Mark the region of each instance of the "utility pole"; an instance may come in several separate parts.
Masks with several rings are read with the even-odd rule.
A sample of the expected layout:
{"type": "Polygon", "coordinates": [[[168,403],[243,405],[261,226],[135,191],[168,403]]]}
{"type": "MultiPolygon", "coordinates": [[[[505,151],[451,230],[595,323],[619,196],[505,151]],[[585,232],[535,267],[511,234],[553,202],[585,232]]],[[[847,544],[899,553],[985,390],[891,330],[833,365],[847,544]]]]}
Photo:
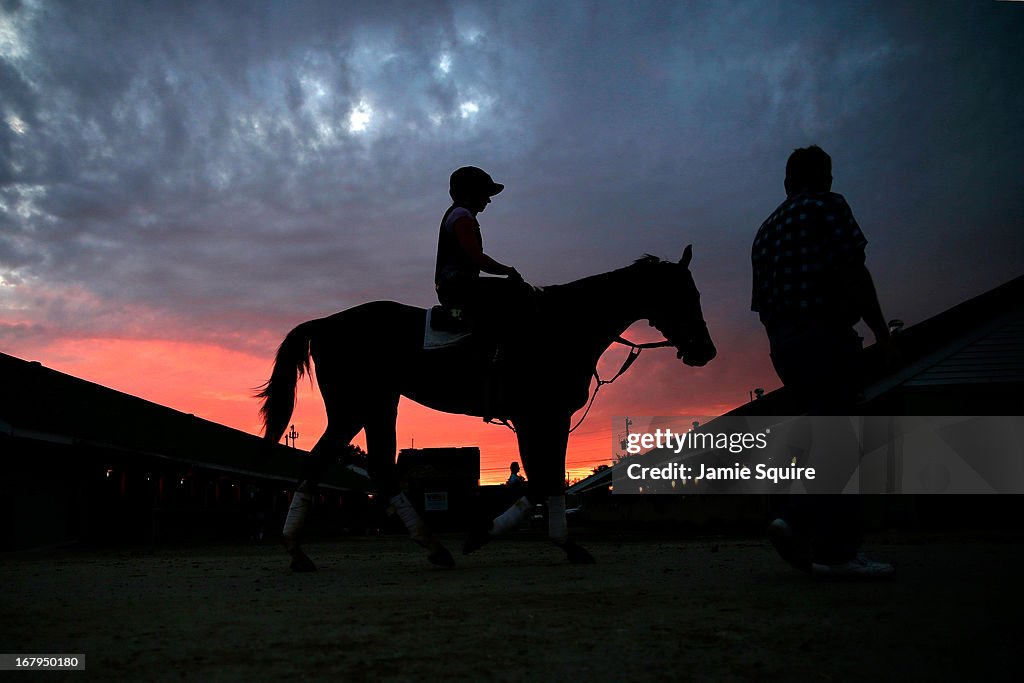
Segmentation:
{"type": "Polygon", "coordinates": [[[286,446],[289,445],[289,438],[291,442],[290,446],[294,448],[296,447],[296,441],[300,434],[296,432],[294,424],[290,425],[290,432],[285,434],[286,446]]]}
{"type": "Polygon", "coordinates": [[[630,426],[633,424],[632,420],[627,417],[625,420],[626,425],[625,438],[620,442],[621,450],[625,452],[629,443],[630,430],[630,426]]]}

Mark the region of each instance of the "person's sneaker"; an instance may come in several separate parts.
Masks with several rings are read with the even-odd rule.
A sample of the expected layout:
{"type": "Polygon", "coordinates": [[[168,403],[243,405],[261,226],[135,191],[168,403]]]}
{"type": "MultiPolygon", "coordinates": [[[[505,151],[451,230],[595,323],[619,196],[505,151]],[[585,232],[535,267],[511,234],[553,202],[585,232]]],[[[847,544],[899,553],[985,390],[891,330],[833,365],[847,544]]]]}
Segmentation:
{"type": "Polygon", "coordinates": [[[886,562],[870,560],[859,552],[856,557],[847,562],[836,564],[811,563],[811,572],[814,577],[833,579],[864,579],[868,580],[889,578],[894,572],[894,567],[886,562]]]}
{"type": "Polygon", "coordinates": [[[785,520],[778,518],[771,522],[767,530],[767,535],[771,543],[782,559],[794,567],[806,573],[811,573],[812,565],[811,544],[809,540],[795,531],[785,520]]]}

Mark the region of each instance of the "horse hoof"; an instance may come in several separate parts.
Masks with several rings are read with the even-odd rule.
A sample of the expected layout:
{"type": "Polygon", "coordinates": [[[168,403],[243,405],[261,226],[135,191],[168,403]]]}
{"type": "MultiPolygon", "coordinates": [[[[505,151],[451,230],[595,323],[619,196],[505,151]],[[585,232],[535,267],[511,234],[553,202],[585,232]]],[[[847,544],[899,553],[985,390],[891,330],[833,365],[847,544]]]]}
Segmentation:
{"type": "Polygon", "coordinates": [[[567,560],[572,564],[596,564],[595,558],[585,549],[571,541],[566,541],[561,543],[556,543],[556,545],[566,552],[567,560]]]}
{"type": "Polygon", "coordinates": [[[448,550],[442,546],[439,546],[428,555],[428,560],[433,564],[441,567],[450,568],[455,566],[454,558],[448,550]]]}
{"type": "Polygon", "coordinates": [[[488,543],[492,538],[487,530],[476,529],[478,530],[471,530],[464,543],[462,551],[462,555],[468,555],[478,550],[488,543]]]}
{"type": "Polygon", "coordinates": [[[290,569],[294,572],[300,572],[304,573],[317,571],[317,567],[301,549],[297,548],[291,551],[292,559],[290,566],[290,569]]]}

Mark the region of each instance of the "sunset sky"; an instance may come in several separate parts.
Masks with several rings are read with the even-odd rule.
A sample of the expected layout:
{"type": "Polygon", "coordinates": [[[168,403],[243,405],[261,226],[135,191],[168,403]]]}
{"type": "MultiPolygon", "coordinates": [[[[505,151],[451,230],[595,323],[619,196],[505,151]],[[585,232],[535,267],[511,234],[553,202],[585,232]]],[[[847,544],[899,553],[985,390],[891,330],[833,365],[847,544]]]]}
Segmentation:
{"type": "MultiPolygon", "coordinates": [[[[619,383],[603,388],[591,415],[570,442],[569,467],[575,477],[612,458],[623,426],[612,415],[715,415],[746,401],[753,387],[777,388],[762,328],[749,309],[751,240],[760,222],[782,201],[784,161],[793,148],[818,143],[834,157],[834,190],[845,195],[869,241],[868,259],[886,316],[914,324],[1024,272],[1024,3],[1006,2],[345,2],[57,2],[2,0],[0,4],[0,351],[253,433],[259,428],[253,389],[267,378],[277,344],[293,325],[377,298],[431,306],[437,225],[448,203],[447,177],[458,165],[479,165],[508,187],[480,217],[487,251],[537,285],[560,283],[624,266],[645,252],[677,260],[686,244],[694,243],[693,271],[720,356],[704,369],[687,368],[669,350],[648,350],[619,383]]],[[[399,446],[480,445],[484,484],[505,478],[516,451],[513,434],[474,418],[443,416],[403,400],[399,422],[399,446]]],[[[299,448],[311,448],[323,427],[323,404],[306,382],[294,418],[299,448]]],[[[613,374],[627,351],[614,347],[602,361],[601,372],[613,374]]],[[[627,336],[654,339],[644,323],[627,336]]]]}

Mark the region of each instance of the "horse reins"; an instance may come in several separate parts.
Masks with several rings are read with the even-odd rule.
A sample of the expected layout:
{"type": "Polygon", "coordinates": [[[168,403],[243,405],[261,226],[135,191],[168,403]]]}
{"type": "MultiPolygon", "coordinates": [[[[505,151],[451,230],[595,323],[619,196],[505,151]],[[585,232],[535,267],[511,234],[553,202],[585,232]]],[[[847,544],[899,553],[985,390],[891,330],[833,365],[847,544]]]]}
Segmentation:
{"type": "MultiPolygon", "coordinates": [[[[639,356],[642,351],[646,349],[667,347],[673,344],[667,340],[638,344],[629,341],[620,336],[615,338],[612,342],[631,347],[630,351],[619,370],[612,378],[607,380],[601,378],[595,366],[592,374],[598,382],[583,414],[574,426],[569,429],[569,435],[580,426],[587,416],[596,398],[599,389],[606,384],[611,384],[626,372],[639,356]]],[[[515,428],[508,420],[498,418],[487,421],[502,425],[515,432],[515,428]]]]}
{"type": "Polygon", "coordinates": [[[612,341],[630,347],[630,351],[619,370],[611,379],[602,380],[595,366],[593,374],[598,382],[583,414],[574,426],[569,431],[570,435],[580,426],[587,416],[596,398],[599,389],[606,384],[611,384],[626,372],[645,349],[667,347],[673,344],[667,340],[638,344],[629,341],[620,336],[612,341]]]}

